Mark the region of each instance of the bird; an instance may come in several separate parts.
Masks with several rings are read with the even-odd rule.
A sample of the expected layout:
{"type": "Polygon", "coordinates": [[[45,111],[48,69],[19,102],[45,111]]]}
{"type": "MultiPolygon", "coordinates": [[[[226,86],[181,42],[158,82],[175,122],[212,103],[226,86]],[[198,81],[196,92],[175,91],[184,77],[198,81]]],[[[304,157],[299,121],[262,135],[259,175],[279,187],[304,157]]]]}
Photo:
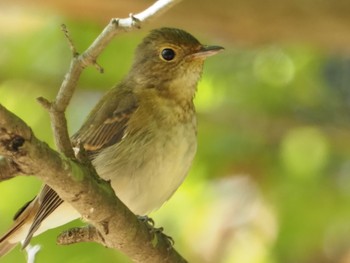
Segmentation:
{"type": "MultiPolygon", "coordinates": [[[[194,102],[198,82],[201,77],[205,59],[223,50],[221,46],[202,45],[192,34],[180,29],[164,27],[151,31],[136,48],[133,64],[124,78],[104,95],[89,114],[81,127],[71,138],[73,148],[81,144],[100,177],[109,181],[118,198],[135,214],[143,216],[157,209],[171,197],[184,180],[188,173],[197,149],[197,123],[194,102]]],[[[38,195],[26,204],[16,213],[12,227],[0,238],[0,257],[12,250],[19,242],[23,248],[28,245],[32,237],[81,217],[79,213],[68,203],[62,200],[52,188],[45,184],[38,195]]]]}

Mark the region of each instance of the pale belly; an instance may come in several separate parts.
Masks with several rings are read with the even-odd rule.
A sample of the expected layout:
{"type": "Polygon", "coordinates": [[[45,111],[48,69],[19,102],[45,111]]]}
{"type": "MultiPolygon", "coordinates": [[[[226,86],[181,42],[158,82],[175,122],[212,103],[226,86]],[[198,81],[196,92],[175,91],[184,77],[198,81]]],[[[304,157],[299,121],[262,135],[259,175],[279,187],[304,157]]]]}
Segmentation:
{"type": "Polygon", "coordinates": [[[111,181],[112,186],[116,194],[135,214],[144,215],[160,207],[173,194],[183,181],[187,174],[195,154],[197,144],[195,130],[192,123],[183,124],[151,134],[138,136],[131,138],[126,137],[122,142],[103,151],[93,162],[98,174],[103,178],[111,181]],[[105,160],[112,160],[107,163],[105,160]]]}

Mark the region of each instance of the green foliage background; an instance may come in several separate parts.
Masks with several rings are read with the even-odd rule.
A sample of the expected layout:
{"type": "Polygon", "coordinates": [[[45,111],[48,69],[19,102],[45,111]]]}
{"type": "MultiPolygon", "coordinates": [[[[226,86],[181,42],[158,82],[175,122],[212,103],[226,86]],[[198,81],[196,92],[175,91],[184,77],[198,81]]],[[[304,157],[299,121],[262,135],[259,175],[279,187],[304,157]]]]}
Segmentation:
{"type": "MultiPolygon", "coordinates": [[[[191,262],[234,263],[349,262],[350,242],[350,189],[349,90],[349,73],[350,64],[347,59],[324,53],[309,46],[292,45],[278,46],[265,46],[254,49],[237,48],[231,43],[223,43],[200,32],[193,32],[203,43],[224,45],[226,49],[224,53],[208,59],[196,99],[199,128],[199,147],[197,156],[189,177],[168,203],[152,215],[157,225],[165,227],[165,232],[176,239],[175,247],[191,262]]],[[[6,30],[0,34],[0,103],[24,119],[32,128],[37,136],[54,147],[48,115],[35,100],[39,95],[51,99],[55,96],[69,64],[71,55],[65,39],[59,29],[60,21],[65,21],[79,50],[86,48],[101,30],[101,26],[91,22],[70,20],[66,18],[35,13],[30,21],[19,30],[6,30]]],[[[101,75],[93,68],[89,68],[84,72],[67,114],[71,133],[77,129],[98,98],[127,72],[132,60],[133,50],[146,32],[142,31],[119,36],[99,58],[99,64],[105,68],[105,74],[101,75]]],[[[41,244],[42,248],[37,257],[37,262],[129,262],[122,254],[95,244],[80,244],[64,247],[55,245],[55,237],[63,230],[82,223],[77,221],[67,226],[52,230],[34,239],[32,244],[41,244]]],[[[17,209],[36,194],[42,184],[34,177],[19,177],[0,184],[0,232],[4,233],[11,223],[11,219],[17,209]]],[[[25,254],[18,249],[0,260],[0,263],[25,262],[25,254]]]]}

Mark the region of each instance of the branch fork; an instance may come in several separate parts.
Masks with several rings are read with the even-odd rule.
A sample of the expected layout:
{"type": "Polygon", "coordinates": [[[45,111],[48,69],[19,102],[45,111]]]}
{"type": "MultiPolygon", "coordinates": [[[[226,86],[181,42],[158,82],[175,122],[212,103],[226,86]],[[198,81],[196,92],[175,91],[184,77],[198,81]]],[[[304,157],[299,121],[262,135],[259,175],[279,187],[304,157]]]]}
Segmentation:
{"type": "Polygon", "coordinates": [[[89,165],[76,159],[68,134],[65,113],[83,70],[86,66],[94,65],[100,72],[104,70],[96,62],[98,57],[110,42],[117,34],[139,28],[145,23],[167,10],[181,0],[159,0],[142,12],[122,19],[112,19],[95,40],[83,53],[79,55],[66,27],[61,26],[73,55],[70,67],[62,83],[55,100],[51,102],[43,97],[38,98],[38,102],[49,112],[56,145],[58,152],[54,151],[45,143],[36,138],[31,129],[19,118],[0,105],[0,154],[5,157],[0,160],[0,181],[12,177],[18,172],[28,175],[34,174],[55,190],[63,200],[70,203],[91,225],[84,228],[72,229],[60,236],[58,242],[62,244],[90,241],[96,242],[111,248],[120,250],[127,255],[135,262],[155,263],[166,262],[187,262],[175,249],[169,249],[169,240],[163,233],[151,232],[146,224],[141,222],[116,196],[109,183],[100,179],[93,168],[89,165]]]}

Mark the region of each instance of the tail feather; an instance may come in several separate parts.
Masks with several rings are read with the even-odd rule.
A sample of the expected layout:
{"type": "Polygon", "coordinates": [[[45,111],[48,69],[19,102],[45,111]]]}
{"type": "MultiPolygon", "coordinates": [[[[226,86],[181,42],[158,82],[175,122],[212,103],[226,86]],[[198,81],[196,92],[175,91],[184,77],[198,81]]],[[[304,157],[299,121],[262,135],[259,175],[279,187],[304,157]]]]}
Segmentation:
{"type": "Polygon", "coordinates": [[[4,235],[0,237],[0,258],[9,252],[20,242],[26,237],[26,233],[28,232],[29,226],[26,222],[27,217],[26,216],[22,216],[17,218],[12,226],[9,231],[7,231],[4,235]]]}
{"type": "Polygon", "coordinates": [[[11,243],[5,240],[0,242],[0,258],[5,255],[13,249],[17,244],[18,243],[11,243]]]}
{"type": "Polygon", "coordinates": [[[23,242],[23,248],[28,244],[31,238],[47,230],[67,223],[80,217],[79,213],[68,203],[63,202],[56,193],[52,189],[45,185],[42,191],[36,198],[29,202],[15,215],[14,222],[10,230],[1,237],[0,238],[0,258],[3,256],[15,247],[17,243],[23,242]]]}

